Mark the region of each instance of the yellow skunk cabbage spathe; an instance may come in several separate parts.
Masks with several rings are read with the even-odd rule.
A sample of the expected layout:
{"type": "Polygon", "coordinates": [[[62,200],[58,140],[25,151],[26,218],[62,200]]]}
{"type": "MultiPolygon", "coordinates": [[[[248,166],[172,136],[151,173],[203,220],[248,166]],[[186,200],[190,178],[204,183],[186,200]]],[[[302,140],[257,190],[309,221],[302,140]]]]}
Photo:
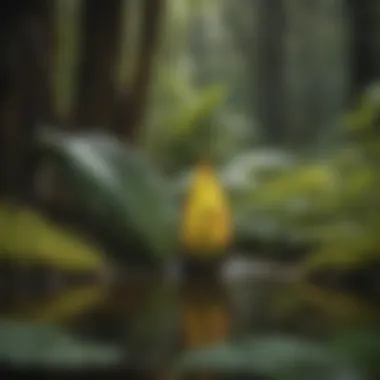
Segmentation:
{"type": "Polygon", "coordinates": [[[228,200],[221,183],[220,183],[212,166],[206,162],[202,162],[196,169],[193,182],[190,186],[189,191],[182,218],[181,229],[182,246],[186,253],[192,256],[207,260],[219,256],[226,251],[232,239],[232,223],[228,200]]]}

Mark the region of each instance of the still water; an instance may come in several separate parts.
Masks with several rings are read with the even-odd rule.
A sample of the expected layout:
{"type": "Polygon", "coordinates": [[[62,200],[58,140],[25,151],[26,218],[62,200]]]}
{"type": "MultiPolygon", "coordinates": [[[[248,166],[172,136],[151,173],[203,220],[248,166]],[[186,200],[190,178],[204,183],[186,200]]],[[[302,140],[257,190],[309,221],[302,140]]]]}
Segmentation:
{"type": "Polygon", "coordinates": [[[373,380],[380,379],[380,347],[379,343],[380,313],[379,305],[349,295],[322,289],[296,280],[265,277],[222,280],[189,280],[185,283],[168,277],[130,276],[112,285],[103,285],[90,278],[84,279],[44,271],[45,282],[38,284],[29,277],[29,282],[18,272],[19,277],[2,283],[2,316],[0,326],[0,361],[15,368],[36,368],[53,370],[70,369],[93,369],[129,371],[154,379],[195,378],[204,379],[241,378],[264,379],[327,379],[329,375],[318,376],[316,368],[324,365],[320,355],[324,352],[333,366],[350,365],[338,376],[343,379],[360,378],[373,380]],[[338,347],[336,360],[330,355],[326,343],[333,342],[338,347]],[[273,369],[285,360],[294,361],[274,374],[273,369]],[[286,368],[295,368],[300,360],[304,371],[288,372],[286,368]],[[207,352],[215,347],[223,347],[223,351],[207,352]],[[345,362],[340,353],[349,354],[345,362]],[[46,280],[48,273],[52,278],[46,280]]]}

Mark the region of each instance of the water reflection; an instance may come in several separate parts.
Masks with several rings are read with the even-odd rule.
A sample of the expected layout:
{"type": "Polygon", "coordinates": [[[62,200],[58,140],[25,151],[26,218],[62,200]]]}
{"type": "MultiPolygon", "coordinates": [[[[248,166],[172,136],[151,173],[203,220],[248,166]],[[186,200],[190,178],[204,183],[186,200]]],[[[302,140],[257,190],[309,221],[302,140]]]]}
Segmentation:
{"type": "Polygon", "coordinates": [[[22,317],[30,321],[37,322],[53,323],[65,322],[80,315],[90,308],[93,308],[102,303],[106,297],[107,293],[104,287],[93,285],[89,285],[57,294],[50,299],[32,306],[23,312],[22,317]]]}
{"type": "MultiPolygon", "coordinates": [[[[36,360],[42,365],[55,365],[78,366],[78,359],[72,354],[80,351],[82,365],[94,366],[94,360],[101,364],[99,357],[104,357],[103,364],[115,368],[133,368],[139,370],[150,368],[153,378],[167,378],[176,362],[183,351],[201,349],[244,338],[258,333],[274,336],[285,333],[308,339],[325,339],[341,330],[352,331],[365,328],[374,332],[380,328],[380,311],[378,306],[350,296],[326,291],[305,284],[274,281],[245,281],[230,283],[214,281],[189,281],[182,283],[156,278],[134,277],[114,286],[90,285],[72,286],[46,297],[46,293],[40,299],[35,295],[29,299],[23,298],[25,304],[22,308],[18,299],[13,310],[8,303],[7,313],[2,313],[2,323],[0,327],[0,340],[18,342],[12,346],[2,344],[0,354],[2,361],[12,361],[12,356],[25,359],[30,354],[29,362],[36,360]],[[39,357],[35,357],[36,348],[40,344],[39,357]],[[20,353],[16,347],[30,347],[20,353]],[[33,342],[33,349],[24,342],[33,342]]],[[[221,378],[216,374],[201,372],[195,378],[221,378]]]]}
{"type": "Polygon", "coordinates": [[[291,331],[297,331],[305,335],[322,336],[333,332],[338,329],[349,328],[380,328],[380,304],[367,301],[355,295],[346,294],[305,283],[293,283],[275,291],[275,295],[271,307],[270,315],[274,315],[288,326],[291,331]]]}
{"type": "MultiPolygon", "coordinates": [[[[183,350],[194,349],[200,349],[216,345],[229,339],[232,331],[231,308],[231,303],[227,292],[226,285],[220,281],[208,281],[204,280],[195,282],[187,282],[182,285],[180,296],[181,301],[180,308],[181,345],[183,350]]],[[[197,373],[189,374],[186,378],[190,379],[194,378],[208,380],[214,379],[215,375],[206,371],[197,371],[197,373]]]]}
{"type": "Polygon", "coordinates": [[[230,305],[225,286],[223,283],[216,281],[200,281],[195,283],[188,282],[182,286],[181,293],[180,315],[181,335],[183,347],[188,348],[201,348],[216,344],[229,339],[231,331],[231,324],[230,305]]]}

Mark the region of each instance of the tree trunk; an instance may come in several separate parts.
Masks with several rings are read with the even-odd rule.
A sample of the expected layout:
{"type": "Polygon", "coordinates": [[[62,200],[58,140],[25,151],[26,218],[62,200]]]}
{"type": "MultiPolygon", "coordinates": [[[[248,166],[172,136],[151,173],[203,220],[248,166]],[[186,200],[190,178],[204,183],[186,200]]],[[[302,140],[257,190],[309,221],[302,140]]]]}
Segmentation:
{"type": "Polygon", "coordinates": [[[279,145],[284,141],[286,134],[286,118],[284,114],[284,47],[285,17],[284,0],[259,0],[258,11],[258,39],[257,62],[258,71],[257,80],[257,114],[259,119],[263,126],[265,140],[270,144],[279,145]]]}
{"type": "Polygon", "coordinates": [[[149,89],[149,85],[151,81],[154,57],[157,50],[161,25],[164,14],[165,4],[165,0],[141,0],[143,9],[142,31],[141,46],[139,50],[135,71],[131,86],[125,90],[124,94],[122,94],[121,99],[116,108],[116,117],[115,128],[116,132],[123,140],[132,141],[136,139],[138,129],[144,121],[144,115],[148,99],[149,89]]]}
{"type": "Polygon", "coordinates": [[[116,76],[120,47],[122,12],[122,0],[84,0],[82,13],[81,30],[82,46],[77,81],[76,102],[74,102],[74,124],[82,128],[99,127],[107,127],[111,125],[116,97],[116,76]]]}
{"type": "Polygon", "coordinates": [[[376,27],[378,23],[378,19],[376,6],[378,2],[371,0],[364,0],[360,2],[353,0],[348,0],[348,10],[350,19],[351,29],[351,97],[353,101],[357,100],[357,96],[373,81],[380,79],[380,49],[371,41],[377,40],[376,27]]]}
{"type": "Polygon", "coordinates": [[[38,121],[47,121],[52,117],[53,111],[50,94],[50,83],[48,75],[50,63],[49,52],[50,36],[48,32],[51,26],[50,10],[51,4],[49,0],[36,0],[30,1],[10,0],[5,2],[1,9],[0,36],[2,40],[1,61],[1,81],[3,85],[1,90],[0,119],[0,157],[1,167],[0,172],[1,196],[18,196],[22,198],[31,193],[33,169],[34,163],[32,149],[35,128],[38,121]]]}

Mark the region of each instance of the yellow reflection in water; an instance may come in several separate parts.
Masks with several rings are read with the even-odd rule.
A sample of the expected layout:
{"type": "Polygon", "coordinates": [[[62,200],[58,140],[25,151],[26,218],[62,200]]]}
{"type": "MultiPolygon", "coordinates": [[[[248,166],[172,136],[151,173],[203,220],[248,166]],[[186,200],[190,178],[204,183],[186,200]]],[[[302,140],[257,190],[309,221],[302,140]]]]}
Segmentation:
{"type": "Polygon", "coordinates": [[[181,317],[182,341],[185,348],[201,348],[210,345],[216,344],[222,341],[227,340],[230,335],[231,325],[231,320],[229,303],[224,289],[221,285],[216,283],[210,284],[198,284],[189,284],[184,286],[181,309],[181,317]]]}
{"type": "MultiPolygon", "coordinates": [[[[216,281],[211,282],[205,281],[198,281],[196,282],[184,284],[181,296],[182,303],[180,312],[181,320],[181,331],[182,345],[184,349],[190,349],[203,348],[220,343],[227,340],[230,336],[231,332],[231,311],[225,287],[220,282],[216,281]]],[[[195,374],[195,379],[211,379],[215,378],[214,374],[204,371],[200,371],[195,374]]]]}

